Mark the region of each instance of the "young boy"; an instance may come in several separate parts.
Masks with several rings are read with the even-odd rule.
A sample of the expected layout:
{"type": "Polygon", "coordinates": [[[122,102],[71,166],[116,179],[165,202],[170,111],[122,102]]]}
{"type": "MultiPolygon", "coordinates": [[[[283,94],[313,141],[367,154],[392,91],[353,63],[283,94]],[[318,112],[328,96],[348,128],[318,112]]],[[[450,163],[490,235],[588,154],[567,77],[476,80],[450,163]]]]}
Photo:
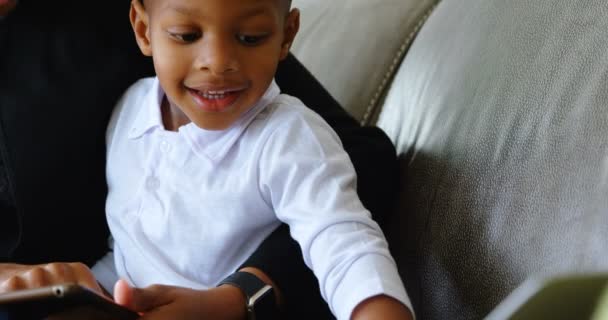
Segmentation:
{"type": "Polygon", "coordinates": [[[354,169],[338,138],[328,125],[295,98],[281,94],[273,79],[279,61],[285,58],[299,27],[299,12],[291,9],[289,0],[153,0],[145,1],[133,0],[130,15],[137,42],[142,52],[153,59],[157,78],[140,80],[128,90],[116,107],[107,135],[107,175],[109,190],[106,207],[108,220],[114,241],[114,251],[94,268],[97,277],[108,291],[119,276],[129,283],[119,282],[114,294],[119,303],[128,304],[130,286],[143,287],[159,283],[198,289],[214,287],[239,266],[282,221],[289,224],[292,235],[301,245],[305,261],[318,278],[323,296],[338,319],[351,319],[359,309],[373,310],[376,319],[408,318],[411,306],[381,231],[357,197],[354,169]]]}

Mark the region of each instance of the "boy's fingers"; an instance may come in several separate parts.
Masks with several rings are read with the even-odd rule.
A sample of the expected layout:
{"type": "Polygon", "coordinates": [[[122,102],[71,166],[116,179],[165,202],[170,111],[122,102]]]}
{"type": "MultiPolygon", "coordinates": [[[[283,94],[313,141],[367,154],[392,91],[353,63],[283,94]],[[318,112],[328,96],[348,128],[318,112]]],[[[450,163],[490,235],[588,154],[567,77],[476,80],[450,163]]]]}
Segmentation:
{"type": "Polygon", "coordinates": [[[160,285],[154,285],[141,289],[137,288],[133,288],[132,302],[136,309],[134,310],[141,312],[146,312],[157,308],[167,304],[171,303],[173,300],[170,294],[170,290],[168,287],[160,285]]]}
{"type": "Polygon", "coordinates": [[[117,303],[138,312],[147,312],[169,303],[173,300],[170,294],[170,288],[162,285],[155,285],[144,288],[135,288],[131,287],[123,280],[119,280],[114,287],[114,298],[117,303]]]}
{"type": "Polygon", "coordinates": [[[132,294],[133,289],[129,286],[125,280],[120,279],[115,283],[113,296],[116,303],[127,307],[131,309],[135,309],[132,303],[132,298],[133,292],[132,294]]]}

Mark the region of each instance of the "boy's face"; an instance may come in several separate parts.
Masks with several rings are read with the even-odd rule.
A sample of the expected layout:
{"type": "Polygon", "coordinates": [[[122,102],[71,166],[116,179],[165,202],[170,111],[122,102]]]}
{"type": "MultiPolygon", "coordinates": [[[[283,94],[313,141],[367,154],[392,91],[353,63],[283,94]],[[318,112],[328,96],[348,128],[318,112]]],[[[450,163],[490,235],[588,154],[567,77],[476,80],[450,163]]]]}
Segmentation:
{"type": "Polygon", "coordinates": [[[285,0],[145,0],[145,7],[137,0],[133,0],[130,15],[138,44],[145,55],[152,56],[157,76],[169,102],[172,115],[194,122],[199,127],[210,130],[220,130],[228,127],[262,97],[274,77],[278,62],[286,57],[299,26],[299,14],[297,10],[289,11],[285,0]]]}

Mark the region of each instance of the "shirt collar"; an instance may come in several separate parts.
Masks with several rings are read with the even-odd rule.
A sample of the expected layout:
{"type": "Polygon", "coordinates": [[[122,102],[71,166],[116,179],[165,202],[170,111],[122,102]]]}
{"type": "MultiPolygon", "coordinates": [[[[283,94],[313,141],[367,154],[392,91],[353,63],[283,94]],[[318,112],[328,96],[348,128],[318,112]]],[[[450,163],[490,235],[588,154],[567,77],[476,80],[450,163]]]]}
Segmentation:
{"type": "Polygon", "coordinates": [[[132,139],[136,139],[155,128],[164,128],[162,121],[161,107],[162,100],[164,96],[164,92],[160,86],[158,79],[155,78],[150,89],[143,97],[141,101],[141,107],[129,132],[128,138],[132,139]]]}
{"type": "Polygon", "coordinates": [[[207,130],[200,128],[193,123],[180,127],[179,132],[185,136],[193,151],[198,156],[209,160],[215,163],[219,162],[230,150],[235,143],[236,143],[248,126],[256,117],[263,110],[280,94],[280,89],[274,80],[272,82],[260,100],[256,103],[228,128],[223,130],[207,130]]]}
{"type": "MultiPolygon", "coordinates": [[[[198,156],[209,160],[215,163],[221,160],[236,142],[248,126],[255,118],[268,105],[280,94],[280,90],[274,79],[260,100],[256,103],[228,128],[223,130],[208,130],[200,128],[193,123],[190,123],[179,128],[180,135],[184,137],[194,153],[198,156]]],[[[142,106],[129,133],[129,138],[136,139],[155,129],[163,129],[161,109],[161,104],[164,97],[164,93],[159,83],[158,78],[154,78],[153,84],[149,91],[145,94],[141,102],[142,106]]]]}

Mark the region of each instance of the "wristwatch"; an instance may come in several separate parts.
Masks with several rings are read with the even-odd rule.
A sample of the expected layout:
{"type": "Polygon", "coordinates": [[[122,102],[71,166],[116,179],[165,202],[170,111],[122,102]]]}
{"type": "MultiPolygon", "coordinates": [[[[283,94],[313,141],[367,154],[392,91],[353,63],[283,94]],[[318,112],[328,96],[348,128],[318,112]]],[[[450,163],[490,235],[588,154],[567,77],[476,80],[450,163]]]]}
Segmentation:
{"type": "Polygon", "coordinates": [[[246,302],[247,318],[249,320],[271,320],[280,319],[279,309],[276,303],[274,289],[252,273],[239,271],[232,274],[220,282],[218,286],[229,284],[238,287],[242,292],[245,297],[246,302]]]}

